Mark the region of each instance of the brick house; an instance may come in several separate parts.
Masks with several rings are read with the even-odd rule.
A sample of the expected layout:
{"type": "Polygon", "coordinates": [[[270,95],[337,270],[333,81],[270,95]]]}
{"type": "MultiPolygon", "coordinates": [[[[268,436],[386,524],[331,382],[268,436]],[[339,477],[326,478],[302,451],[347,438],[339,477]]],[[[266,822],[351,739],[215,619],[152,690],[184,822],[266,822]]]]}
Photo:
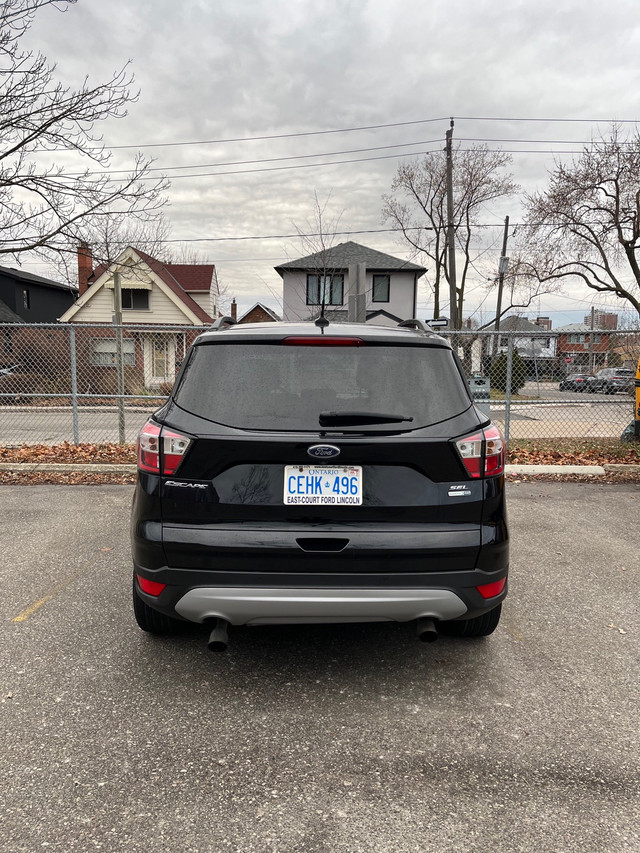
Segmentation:
{"type": "Polygon", "coordinates": [[[593,329],[581,322],[560,327],[555,331],[558,335],[557,348],[557,353],[559,357],[563,358],[566,364],[571,365],[571,371],[576,372],[580,367],[590,372],[604,366],[611,341],[611,335],[608,331],[593,329]],[[590,365],[590,354],[592,361],[590,365]]]}
{"type": "MultiPolygon", "coordinates": [[[[265,322],[277,322],[282,319],[273,311],[262,303],[258,302],[236,320],[238,324],[265,322]]],[[[235,319],[234,313],[235,309],[235,299],[232,303],[232,316],[235,319]]]]}

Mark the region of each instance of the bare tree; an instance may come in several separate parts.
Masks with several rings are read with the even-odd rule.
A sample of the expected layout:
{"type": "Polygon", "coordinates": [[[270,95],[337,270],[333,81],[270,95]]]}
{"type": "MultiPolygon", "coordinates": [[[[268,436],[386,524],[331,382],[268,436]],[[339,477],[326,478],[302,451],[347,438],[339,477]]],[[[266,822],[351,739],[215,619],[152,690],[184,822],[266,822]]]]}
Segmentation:
{"type": "Polygon", "coordinates": [[[525,258],[530,275],[540,281],[580,279],[590,288],[601,293],[611,294],[631,304],[640,315],[640,267],[638,261],[640,246],[640,134],[637,130],[630,138],[621,138],[620,128],[613,124],[610,134],[595,141],[568,165],[558,162],[550,174],[546,190],[526,196],[527,210],[525,221],[528,232],[525,258]]]}
{"type": "MultiPolygon", "coordinates": [[[[335,267],[331,260],[330,250],[337,244],[337,233],[339,229],[342,212],[337,216],[333,217],[328,213],[328,207],[331,200],[331,192],[322,202],[314,190],[313,212],[302,228],[293,222],[293,224],[299,236],[305,256],[315,255],[313,266],[308,268],[307,273],[318,276],[318,290],[319,300],[317,308],[317,316],[324,315],[326,307],[331,304],[331,296],[333,288],[337,281],[337,275],[344,277],[339,269],[335,267]]],[[[346,298],[347,294],[343,292],[342,299],[346,298]]],[[[313,307],[309,306],[313,318],[313,307]]]]}
{"type": "MultiPolygon", "coordinates": [[[[399,228],[405,241],[413,248],[416,257],[428,258],[431,263],[425,279],[433,292],[435,317],[440,313],[441,286],[449,281],[449,266],[447,252],[446,159],[444,150],[426,155],[422,160],[400,164],[392,184],[392,193],[383,195],[383,219],[399,228]]],[[[515,193],[519,189],[508,174],[502,174],[503,170],[511,164],[511,157],[507,154],[490,150],[483,145],[463,151],[457,148],[453,155],[454,226],[457,252],[461,252],[464,259],[457,283],[457,315],[461,323],[467,278],[474,261],[472,238],[479,233],[477,225],[482,206],[515,193]]]]}
{"type": "Polygon", "coordinates": [[[133,79],[126,65],[104,83],[92,84],[87,77],[76,90],[55,80],[55,67],[42,54],[24,50],[20,43],[39,9],[50,5],[63,13],[75,0],[5,0],[0,6],[0,254],[17,259],[26,252],[33,252],[48,260],[67,252],[75,252],[77,244],[95,230],[104,230],[103,221],[108,220],[108,230],[117,230],[123,222],[145,223],[154,218],[165,202],[162,194],[169,185],[164,178],[149,180],[150,161],[138,153],[129,174],[117,180],[106,172],[111,156],[95,129],[96,124],[105,119],[126,116],[126,106],[138,98],[131,88],[133,79]]]}

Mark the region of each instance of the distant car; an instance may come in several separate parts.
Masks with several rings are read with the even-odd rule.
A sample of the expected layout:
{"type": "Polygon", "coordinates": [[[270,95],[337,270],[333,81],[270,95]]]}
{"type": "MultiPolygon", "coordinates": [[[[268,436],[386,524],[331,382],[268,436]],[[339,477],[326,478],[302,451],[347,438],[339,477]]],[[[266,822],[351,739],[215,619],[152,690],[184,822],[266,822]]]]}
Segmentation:
{"type": "Polygon", "coordinates": [[[597,393],[614,394],[618,392],[630,392],[634,386],[634,373],[632,369],[618,368],[603,368],[587,381],[586,390],[589,393],[597,393]]]}
{"type": "Polygon", "coordinates": [[[594,378],[589,374],[572,374],[564,378],[559,384],[559,391],[571,391],[580,392],[584,391],[588,380],[594,378]]]}

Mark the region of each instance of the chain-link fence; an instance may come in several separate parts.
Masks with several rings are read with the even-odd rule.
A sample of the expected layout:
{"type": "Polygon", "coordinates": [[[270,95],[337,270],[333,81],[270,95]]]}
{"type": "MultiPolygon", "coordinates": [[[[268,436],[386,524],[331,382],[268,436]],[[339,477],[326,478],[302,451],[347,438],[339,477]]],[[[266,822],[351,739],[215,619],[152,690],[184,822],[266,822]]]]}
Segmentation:
{"type": "MultiPolygon", "coordinates": [[[[0,336],[0,445],[71,442],[133,442],[142,423],[166,398],[190,344],[203,329],[190,326],[127,326],[71,324],[1,324],[0,336]]],[[[443,332],[462,362],[478,405],[513,439],[594,438],[619,438],[634,419],[634,377],[640,351],[640,332],[597,331],[572,334],[549,332],[519,333],[443,332]]]]}

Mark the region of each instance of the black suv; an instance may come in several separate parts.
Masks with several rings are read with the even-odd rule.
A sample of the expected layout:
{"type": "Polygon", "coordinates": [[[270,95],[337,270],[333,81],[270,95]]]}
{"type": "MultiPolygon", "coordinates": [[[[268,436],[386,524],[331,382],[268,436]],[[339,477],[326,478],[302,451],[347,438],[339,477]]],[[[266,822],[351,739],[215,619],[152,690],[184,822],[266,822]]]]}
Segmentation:
{"type": "Polygon", "coordinates": [[[210,648],[225,649],[228,625],[416,620],[422,640],[436,639],[438,629],[458,636],[483,637],[496,629],[507,588],[508,544],[504,489],[504,445],[500,432],[473,404],[461,364],[449,344],[419,321],[407,321],[401,329],[355,324],[272,323],[239,325],[202,334],[191,347],[167,403],[143,426],[138,439],[138,478],[132,510],[133,594],[135,616],[141,629],[157,634],[174,632],[182,620],[213,623],[210,648]]]}

